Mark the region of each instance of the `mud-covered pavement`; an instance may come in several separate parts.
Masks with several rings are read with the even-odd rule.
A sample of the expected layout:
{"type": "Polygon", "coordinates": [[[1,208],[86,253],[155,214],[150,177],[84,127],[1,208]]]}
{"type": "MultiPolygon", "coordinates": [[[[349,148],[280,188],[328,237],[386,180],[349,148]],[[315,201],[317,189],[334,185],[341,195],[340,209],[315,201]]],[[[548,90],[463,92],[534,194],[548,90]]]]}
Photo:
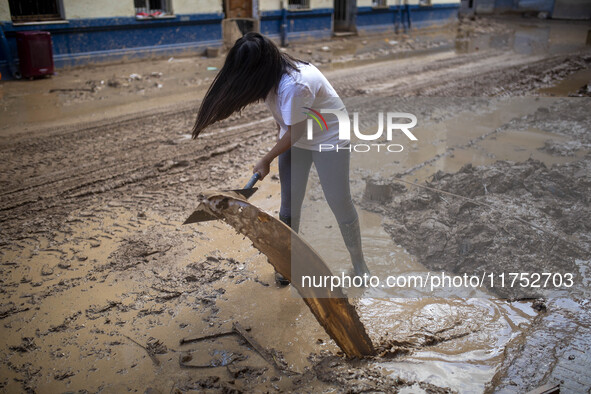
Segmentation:
{"type": "MultiPolygon", "coordinates": [[[[182,227],[201,190],[237,188],[246,182],[255,160],[274,144],[274,126],[264,105],[255,105],[212,128],[196,142],[189,137],[197,103],[222,59],[183,58],[73,70],[46,80],[0,84],[2,111],[0,146],[2,196],[0,200],[2,323],[0,385],[6,392],[131,391],[327,391],[440,392],[525,391],[547,383],[562,383],[564,393],[590,390],[588,282],[580,280],[571,292],[534,303],[530,300],[507,302],[493,292],[467,299],[390,298],[380,294],[357,301],[358,310],[375,345],[388,356],[370,360],[346,361],[301,301],[287,288],[275,287],[272,268],[248,241],[218,221],[182,227]],[[180,345],[180,339],[229,332],[237,322],[285,369],[277,369],[235,335],[180,345]]],[[[529,261],[534,268],[540,252],[548,254],[552,267],[567,268],[585,278],[589,261],[589,98],[560,98],[579,92],[590,80],[591,51],[584,46],[587,26],[569,23],[522,20],[503,21],[466,22],[461,28],[419,35],[338,39],[333,42],[291,45],[290,52],[319,64],[339,93],[364,110],[389,97],[400,98],[400,110],[418,109],[420,141],[384,164],[353,154],[351,175],[354,195],[360,209],[368,266],[378,273],[442,269],[451,272],[476,259],[480,265],[529,261]],[[378,203],[363,198],[367,182],[392,185],[389,198],[378,203]],[[388,179],[396,175],[399,179],[471,198],[474,203],[388,179]],[[515,215],[545,231],[505,217],[515,215]],[[477,202],[502,206],[503,211],[491,210],[477,202]],[[507,179],[519,179],[519,185],[507,184],[507,179]]],[[[314,219],[303,225],[303,236],[314,234],[314,226],[335,227],[313,175],[305,207],[314,219]]],[[[250,202],[276,216],[279,204],[279,184],[276,166],[250,202]]],[[[337,272],[347,257],[341,250],[324,256],[337,272]]],[[[312,246],[327,239],[311,237],[312,246]]]]}

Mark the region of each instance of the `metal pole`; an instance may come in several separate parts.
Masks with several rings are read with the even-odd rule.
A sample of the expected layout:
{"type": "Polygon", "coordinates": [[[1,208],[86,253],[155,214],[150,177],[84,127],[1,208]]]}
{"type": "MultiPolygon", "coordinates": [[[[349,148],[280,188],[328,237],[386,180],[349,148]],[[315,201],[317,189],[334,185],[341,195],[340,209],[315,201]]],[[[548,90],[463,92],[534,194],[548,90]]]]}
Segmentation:
{"type": "Polygon", "coordinates": [[[284,1],[283,0],[280,2],[281,12],[281,24],[280,31],[281,47],[286,47],[288,46],[287,39],[287,11],[285,7],[284,1]]]}

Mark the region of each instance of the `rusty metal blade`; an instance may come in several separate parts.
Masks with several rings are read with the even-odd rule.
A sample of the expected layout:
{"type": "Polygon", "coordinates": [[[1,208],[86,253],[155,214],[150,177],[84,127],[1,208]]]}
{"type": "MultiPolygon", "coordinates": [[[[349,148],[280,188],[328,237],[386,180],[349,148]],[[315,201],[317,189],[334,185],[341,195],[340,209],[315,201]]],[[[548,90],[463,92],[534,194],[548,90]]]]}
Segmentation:
{"type": "Polygon", "coordinates": [[[192,215],[201,215],[205,212],[216,218],[223,220],[252,241],[254,246],[268,257],[269,261],[279,273],[288,279],[301,296],[318,321],[330,336],[349,357],[360,357],[374,355],[375,351],[371,341],[365,330],[356,311],[344,295],[342,289],[318,288],[302,287],[301,275],[331,275],[331,272],[322,259],[307,243],[282,222],[233,194],[215,192],[202,195],[200,204],[197,209],[185,223],[190,223],[192,215]],[[296,268],[292,273],[292,263],[296,268]]]}

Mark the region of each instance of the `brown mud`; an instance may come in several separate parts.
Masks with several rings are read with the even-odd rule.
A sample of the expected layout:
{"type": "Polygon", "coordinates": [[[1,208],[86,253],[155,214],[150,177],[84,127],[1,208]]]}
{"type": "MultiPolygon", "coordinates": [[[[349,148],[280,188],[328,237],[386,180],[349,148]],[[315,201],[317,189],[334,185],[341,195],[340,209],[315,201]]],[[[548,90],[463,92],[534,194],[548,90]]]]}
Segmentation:
{"type": "MultiPolygon", "coordinates": [[[[438,172],[421,188],[395,181],[388,186],[396,188],[395,197],[387,202],[382,200],[379,204],[368,202],[362,206],[388,218],[384,223],[385,228],[395,241],[405,247],[425,265],[431,269],[471,275],[481,275],[485,273],[534,272],[562,272],[578,273],[577,260],[585,259],[591,251],[589,197],[591,190],[591,157],[587,156],[579,161],[548,167],[542,162],[533,159],[519,163],[500,161],[492,165],[475,167],[469,163],[453,174],[438,172]]],[[[533,289],[529,293],[515,289],[495,287],[487,283],[489,290],[504,298],[513,299],[542,297],[533,289]]],[[[578,278],[576,288],[583,286],[582,278],[578,278]]]]}
{"type": "MultiPolygon", "coordinates": [[[[558,378],[571,393],[587,388],[588,307],[581,295],[547,300],[545,314],[532,309],[530,302],[509,302],[488,297],[461,300],[363,298],[356,307],[374,344],[390,357],[357,361],[345,359],[303,303],[289,288],[276,288],[271,265],[249,242],[222,223],[210,222],[190,227],[181,225],[197,204],[197,195],[205,189],[233,189],[245,183],[256,159],[274,143],[274,127],[265,106],[255,105],[211,128],[195,143],[189,137],[197,103],[215,73],[206,67],[219,67],[223,59],[177,58],[64,71],[50,79],[0,84],[2,123],[0,134],[0,211],[1,349],[0,386],[6,392],[236,391],[361,392],[480,392],[497,388],[521,391],[558,378]],[[254,340],[296,375],[280,373],[256,351],[233,336],[197,343],[181,343],[182,339],[229,332],[237,321],[254,340]]],[[[534,20],[492,21],[479,28],[478,20],[462,28],[460,49],[455,46],[457,29],[421,34],[340,39],[325,43],[293,44],[288,50],[300,55],[323,57],[325,74],[342,96],[446,96],[445,102],[425,108],[424,146],[410,148],[386,166],[386,173],[403,173],[403,179],[419,183],[440,170],[453,174],[466,164],[489,165],[498,160],[523,162],[532,156],[541,175],[532,181],[563,183],[551,177],[553,163],[571,171],[586,162],[589,147],[586,106],[571,106],[572,102],[507,102],[509,96],[566,96],[577,91],[568,85],[551,94],[542,92],[589,68],[589,51],[578,38],[586,26],[534,20]],[[548,31],[545,41],[554,43],[567,30],[561,47],[539,44],[539,30],[548,31]],[[553,110],[574,110],[572,119],[552,120],[553,110]],[[472,129],[455,127],[461,122],[450,113],[467,116],[472,129]],[[467,105],[456,96],[488,96],[467,105]],[[509,122],[512,126],[489,134],[509,122]]],[[[370,268],[388,273],[393,257],[401,271],[427,270],[420,249],[412,256],[383,229],[380,216],[359,209],[370,268]]],[[[276,216],[279,198],[278,168],[274,167],[250,202],[276,216]]],[[[368,171],[362,158],[353,157],[352,188],[360,205],[368,171]]],[[[348,261],[342,250],[326,258],[336,272],[348,261]]],[[[307,210],[324,201],[317,187],[310,187],[307,210]]],[[[318,214],[313,224],[336,227],[329,215],[318,214]]],[[[585,237],[584,224],[575,220],[573,237],[585,237]]],[[[555,218],[549,222],[565,233],[570,227],[555,218]]],[[[541,187],[541,196],[559,201],[561,197],[541,187]]],[[[586,270],[589,262],[574,260],[580,273],[586,270]]],[[[442,203],[434,197],[425,208],[440,208],[442,203]]],[[[504,192],[499,198],[516,198],[504,192]]]]}

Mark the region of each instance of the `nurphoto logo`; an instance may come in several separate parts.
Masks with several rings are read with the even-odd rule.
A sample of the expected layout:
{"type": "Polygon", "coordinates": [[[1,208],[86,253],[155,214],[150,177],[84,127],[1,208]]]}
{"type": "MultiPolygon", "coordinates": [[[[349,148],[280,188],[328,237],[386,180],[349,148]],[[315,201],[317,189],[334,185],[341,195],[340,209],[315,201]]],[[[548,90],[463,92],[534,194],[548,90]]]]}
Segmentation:
{"type": "MultiPolygon", "coordinates": [[[[360,131],[359,124],[359,112],[353,112],[353,133],[359,140],[366,141],[376,141],[382,138],[385,129],[386,137],[386,141],[392,141],[394,132],[401,131],[410,141],[417,141],[416,136],[409,130],[417,125],[417,119],[415,115],[409,113],[397,112],[378,112],[378,124],[377,131],[369,134],[365,134],[360,131]],[[386,126],[384,129],[384,119],[386,119],[386,126]],[[405,119],[411,122],[400,122],[405,119]]],[[[314,134],[314,122],[319,126],[321,132],[328,130],[327,122],[322,114],[331,114],[335,116],[338,122],[339,132],[339,140],[351,140],[351,121],[347,111],[339,109],[321,109],[318,111],[308,107],[302,107],[310,112],[303,112],[308,116],[307,123],[307,139],[312,141],[314,134]]],[[[337,150],[346,150],[358,152],[367,152],[375,150],[379,152],[383,149],[389,152],[402,152],[404,148],[401,144],[374,143],[370,144],[366,143],[360,143],[356,144],[350,144],[344,147],[331,144],[319,144],[319,151],[337,150]]]]}

